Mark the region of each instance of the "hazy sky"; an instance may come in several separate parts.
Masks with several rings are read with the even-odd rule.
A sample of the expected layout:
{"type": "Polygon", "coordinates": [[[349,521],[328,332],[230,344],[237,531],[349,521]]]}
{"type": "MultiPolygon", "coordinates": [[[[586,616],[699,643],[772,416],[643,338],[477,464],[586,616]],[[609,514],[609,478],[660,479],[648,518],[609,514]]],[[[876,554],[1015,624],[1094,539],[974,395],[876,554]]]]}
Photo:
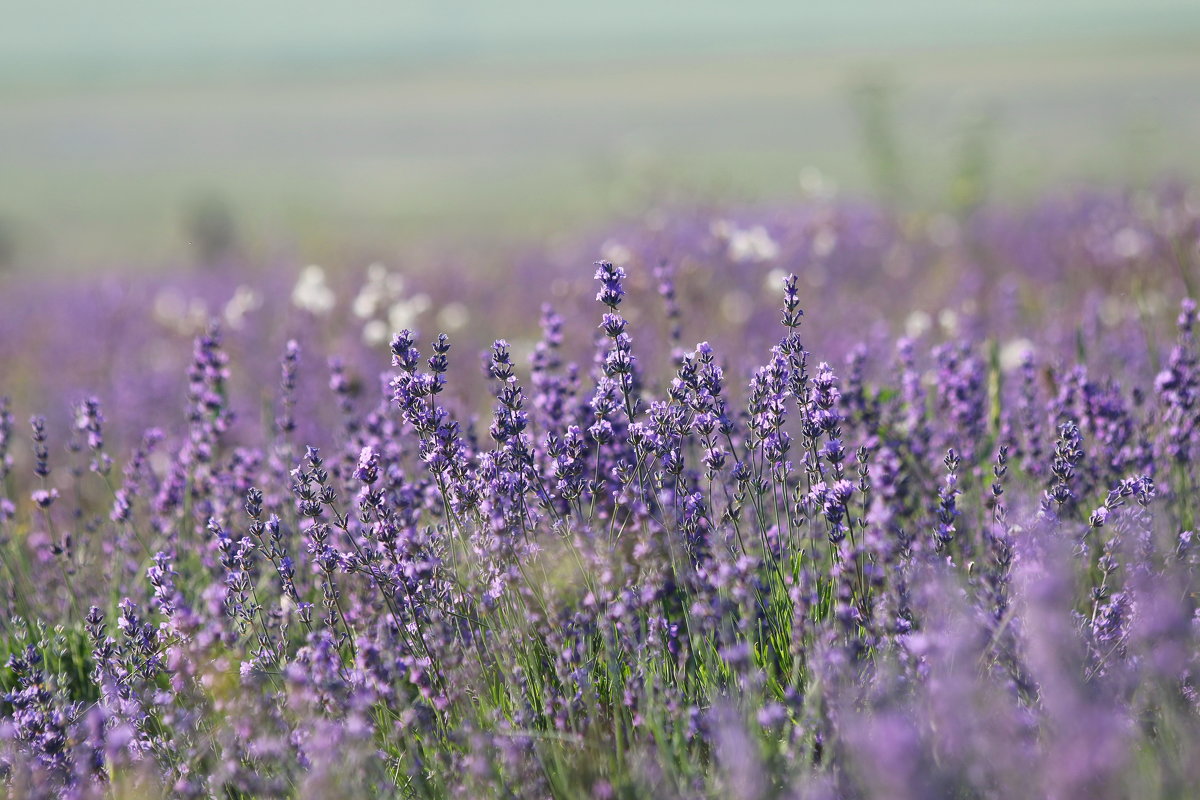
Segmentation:
{"type": "Polygon", "coordinates": [[[356,0],[310,3],[283,0],[102,0],[6,0],[0,35],[0,73],[5,81],[112,77],[158,70],[194,72],[258,66],[280,68],[347,66],[383,60],[421,62],[469,57],[534,59],[650,56],[699,49],[715,51],[812,49],[817,47],[954,46],[969,43],[1182,36],[1200,31],[1200,3],[1195,0],[897,0],[659,0],[608,0],[604,2],[550,2],[546,0],[356,0]]]}

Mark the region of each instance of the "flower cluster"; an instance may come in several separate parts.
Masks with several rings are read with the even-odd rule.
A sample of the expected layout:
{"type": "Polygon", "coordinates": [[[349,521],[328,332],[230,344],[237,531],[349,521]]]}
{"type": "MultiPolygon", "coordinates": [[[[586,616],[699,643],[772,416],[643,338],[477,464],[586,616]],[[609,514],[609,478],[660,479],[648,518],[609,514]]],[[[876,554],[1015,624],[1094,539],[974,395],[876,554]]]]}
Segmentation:
{"type": "MultiPolygon", "coordinates": [[[[903,338],[823,301],[810,275],[778,273],[773,263],[800,254],[853,275],[867,255],[909,268],[929,251],[860,208],[792,227],[771,221],[661,230],[646,248],[624,247],[630,265],[601,261],[542,308],[540,341],[492,336],[479,312],[483,370],[456,355],[480,342],[398,330],[390,340],[391,365],[338,331],[334,286],[310,267],[291,297],[305,312],[267,337],[252,311],[224,337],[214,325],[197,332],[172,417],[73,390],[65,417],[34,415],[22,438],[10,400],[0,402],[0,784],[10,796],[355,797],[1178,797],[1200,779],[1200,545],[1200,366],[1194,301],[1185,298],[1200,221],[1139,231],[1141,260],[1172,259],[1153,287],[1173,305],[1105,328],[1091,324],[1121,299],[1087,283],[1098,311],[1050,315],[1017,292],[974,314],[894,318],[903,338]],[[989,317],[1026,324],[1019,356],[1009,364],[989,317]],[[684,332],[708,337],[687,349],[684,332]]],[[[1066,237],[1062,214],[1037,230],[1041,244],[1084,248],[1090,265],[1128,261],[1094,219],[1066,237]]],[[[984,209],[970,222],[981,241],[1008,241],[1032,263],[1043,254],[1003,212],[984,209]]],[[[353,312],[374,320],[384,284],[376,268],[353,312]]],[[[148,374],[118,391],[153,398],[163,388],[148,374]]]]}

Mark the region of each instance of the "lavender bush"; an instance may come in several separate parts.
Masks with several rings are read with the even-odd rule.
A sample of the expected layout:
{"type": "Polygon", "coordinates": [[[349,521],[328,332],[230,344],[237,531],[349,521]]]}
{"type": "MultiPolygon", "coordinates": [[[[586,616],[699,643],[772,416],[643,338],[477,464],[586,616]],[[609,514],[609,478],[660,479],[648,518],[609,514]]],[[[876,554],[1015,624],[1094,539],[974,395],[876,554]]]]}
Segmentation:
{"type": "Polygon", "coordinates": [[[1079,193],[1021,211],[984,207],[968,219],[900,219],[868,206],[840,203],[655,217],[578,246],[610,256],[581,276],[578,251],[518,255],[502,277],[470,280],[454,265],[405,275],[372,266],[363,282],[330,278],[320,269],[150,280],[128,295],[101,284],[11,280],[0,325],[0,366],[8,398],[0,406],[0,651],[0,783],[16,797],[453,797],[1016,798],[1193,797],[1199,786],[1200,544],[1196,540],[1200,446],[1200,355],[1193,287],[1200,261],[1200,204],[1186,188],[1166,186],[1150,194],[1079,193]],[[511,326],[513,341],[483,342],[495,326],[511,326]],[[542,299],[539,332],[523,320],[542,299]]]}

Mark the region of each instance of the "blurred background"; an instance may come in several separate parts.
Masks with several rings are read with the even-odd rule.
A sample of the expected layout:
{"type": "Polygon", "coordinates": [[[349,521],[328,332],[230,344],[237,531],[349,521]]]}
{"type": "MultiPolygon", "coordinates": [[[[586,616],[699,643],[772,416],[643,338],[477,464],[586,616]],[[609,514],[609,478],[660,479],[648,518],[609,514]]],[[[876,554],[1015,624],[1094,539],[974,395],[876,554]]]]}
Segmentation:
{"type": "Polygon", "coordinates": [[[612,1],[601,3],[463,0],[377,0],[316,4],[277,0],[193,2],[6,0],[0,32],[0,269],[59,271],[146,268],[230,260],[251,264],[283,259],[340,263],[363,254],[387,255],[451,246],[482,251],[507,241],[538,242],[670,203],[751,202],[834,192],[867,195],[914,208],[968,207],[983,199],[1020,200],[1054,185],[1099,181],[1138,186],[1168,175],[1195,177],[1200,153],[1200,4],[1192,0],[872,0],[612,1]]]}

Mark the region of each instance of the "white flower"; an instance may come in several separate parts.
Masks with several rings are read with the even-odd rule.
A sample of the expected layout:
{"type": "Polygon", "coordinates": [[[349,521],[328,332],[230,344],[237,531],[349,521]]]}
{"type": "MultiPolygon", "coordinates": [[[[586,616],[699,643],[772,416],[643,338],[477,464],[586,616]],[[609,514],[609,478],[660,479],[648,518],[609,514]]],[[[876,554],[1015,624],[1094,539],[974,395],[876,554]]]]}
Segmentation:
{"type": "Polygon", "coordinates": [[[613,240],[608,240],[600,248],[602,258],[617,265],[627,265],[631,262],[633,255],[629,248],[620,243],[613,240]]]}
{"type": "Polygon", "coordinates": [[[262,306],[262,295],[250,287],[243,285],[236,288],[233,296],[225,306],[223,315],[229,327],[237,329],[241,327],[247,314],[252,311],[256,310],[262,306]]]}
{"type": "Polygon", "coordinates": [[[1136,229],[1129,227],[1124,227],[1113,236],[1111,245],[1114,253],[1119,259],[1132,260],[1144,254],[1149,244],[1145,236],[1136,229]]]}
{"type": "Polygon", "coordinates": [[[309,265],[303,269],[293,290],[292,297],[293,304],[297,307],[317,315],[323,315],[329,313],[336,304],[336,296],[326,282],[324,269],[317,265],[309,265]]]}
{"type": "Polygon", "coordinates": [[[469,310],[466,305],[460,302],[454,301],[446,305],[438,312],[437,319],[439,327],[448,332],[460,330],[466,326],[470,318],[469,310]]]}
{"type": "Polygon", "coordinates": [[[379,319],[374,319],[366,322],[362,330],[362,337],[364,342],[370,346],[378,346],[388,341],[389,331],[387,323],[379,319]]]}
{"type": "Polygon", "coordinates": [[[771,296],[774,297],[781,292],[788,274],[782,269],[777,267],[770,270],[767,274],[764,280],[764,291],[771,296]]]}
{"type": "Polygon", "coordinates": [[[381,263],[372,263],[367,269],[367,279],[352,304],[352,312],[361,319],[368,319],[374,316],[382,304],[397,300],[401,297],[404,287],[403,277],[395,273],[389,273],[381,263]]]}
{"type": "Polygon", "coordinates": [[[417,294],[410,298],[398,301],[391,306],[388,312],[388,323],[392,331],[397,331],[414,328],[418,317],[430,307],[431,302],[429,297],[424,294],[417,294]]]}
{"type": "Polygon", "coordinates": [[[1035,345],[1026,338],[1018,338],[1005,342],[1001,347],[999,353],[999,366],[1003,372],[1010,372],[1020,367],[1027,355],[1034,353],[1035,345]]]}
{"type": "Polygon", "coordinates": [[[175,289],[166,287],[155,298],[152,312],[155,319],[161,324],[181,334],[191,335],[200,330],[207,324],[209,316],[205,302],[200,298],[188,298],[175,289]]]}
{"type": "Polygon", "coordinates": [[[280,610],[285,621],[291,620],[293,612],[295,611],[297,607],[290,595],[285,592],[282,595],[280,599],[280,610]]]}
{"type": "Polygon", "coordinates": [[[185,315],[187,310],[187,300],[183,295],[173,288],[165,288],[156,295],[153,304],[153,315],[157,321],[166,326],[173,327],[177,326],[179,319],[185,315]]]}
{"type": "Polygon", "coordinates": [[[374,315],[382,298],[376,290],[374,286],[368,284],[364,285],[352,303],[352,311],[359,319],[368,319],[374,315]]]}
{"type": "Polygon", "coordinates": [[[928,331],[932,325],[932,319],[928,313],[920,310],[916,310],[909,314],[905,323],[905,333],[908,338],[916,339],[928,331]]]}
{"type": "Polygon", "coordinates": [[[763,226],[755,226],[749,229],[734,229],[730,234],[727,249],[728,258],[738,263],[764,262],[773,260],[779,256],[780,250],[778,243],[774,241],[763,226]]]}
{"type": "Polygon", "coordinates": [[[815,257],[820,259],[829,256],[837,246],[838,240],[837,232],[832,227],[824,226],[817,230],[812,239],[811,246],[812,252],[815,257]]]}

